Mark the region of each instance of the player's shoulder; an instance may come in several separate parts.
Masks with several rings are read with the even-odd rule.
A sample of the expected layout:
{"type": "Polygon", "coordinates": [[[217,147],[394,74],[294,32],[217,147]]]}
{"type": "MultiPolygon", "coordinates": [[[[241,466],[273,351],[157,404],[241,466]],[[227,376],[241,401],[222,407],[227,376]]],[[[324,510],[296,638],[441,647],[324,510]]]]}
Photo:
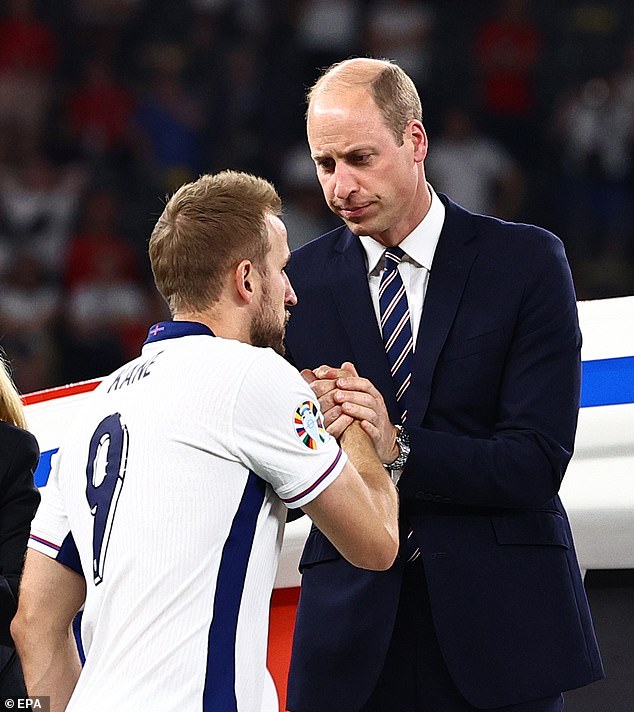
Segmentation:
{"type": "Polygon", "coordinates": [[[144,348],[140,356],[103,379],[96,393],[107,394],[131,391],[128,387],[142,381],[148,384],[159,381],[162,393],[172,388],[182,391],[189,389],[200,391],[208,387],[215,389],[223,384],[232,384],[236,387],[247,378],[261,380],[263,391],[269,383],[272,387],[299,375],[291,365],[271,348],[262,348],[234,339],[220,337],[206,338],[193,337],[152,343],[144,348]]]}
{"type": "Polygon", "coordinates": [[[267,347],[266,348],[251,346],[249,352],[250,362],[249,366],[251,370],[263,372],[264,371],[271,374],[271,386],[276,387],[280,386],[279,379],[292,379],[301,378],[296,368],[289,363],[284,357],[271,348],[267,347]]]}
{"type": "Polygon", "coordinates": [[[298,377],[298,371],[286,361],[283,357],[270,347],[260,347],[234,339],[218,337],[207,340],[201,344],[197,353],[191,356],[201,363],[210,365],[225,374],[227,378],[242,379],[248,372],[264,378],[273,386],[277,387],[279,379],[298,377]]]}
{"type": "Polygon", "coordinates": [[[257,362],[276,362],[286,363],[284,359],[271,348],[260,347],[235,339],[218,337],[205,344],[203,348],[208,352],[212,352],[223,359],[239,368],[248,367],[257,362]]]}

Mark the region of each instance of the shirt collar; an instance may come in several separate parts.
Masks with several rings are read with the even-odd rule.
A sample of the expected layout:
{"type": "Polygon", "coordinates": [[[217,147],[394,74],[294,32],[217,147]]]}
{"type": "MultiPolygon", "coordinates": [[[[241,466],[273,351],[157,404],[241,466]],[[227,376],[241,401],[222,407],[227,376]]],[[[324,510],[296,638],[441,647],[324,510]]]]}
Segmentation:
{"type": "MultiPolygon", "coordinates": [[[[428,185],[431,196],[430,208],[422,220],[414,229],[399,245],[411,260],[418,266],[431,270],[433,259],[436,248],[444,222],[445,214],[445,206],[439,198],[432,187],[428,185]]],[[[383,266],[383,257],[386,247],[370,236],[360,236],[359,238],[365,252],[368,274],[378,274],[383,266]]]]}
{"type": "Polygon", "coordinates": [[[202,323],[187,321],[165,321],[156,323],[150,328],[146,339],[144,345],[158,341],[192,335],[202,335],[215,336],[211,329],[202,323]]]}

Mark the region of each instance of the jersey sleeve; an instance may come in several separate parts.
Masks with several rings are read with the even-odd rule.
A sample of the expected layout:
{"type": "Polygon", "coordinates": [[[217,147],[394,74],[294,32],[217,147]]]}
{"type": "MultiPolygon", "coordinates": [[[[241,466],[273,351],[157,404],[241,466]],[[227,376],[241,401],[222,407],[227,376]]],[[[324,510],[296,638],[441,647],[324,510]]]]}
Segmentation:
{"type": "Polygon", "coordinates": [[[61,493],[59,487],[59,462],[60,456],[58,452],[52,459],[52,470],[46,486],[41,489],[41,501],[31,525],[31,529],[28,546],[54,559],[58,559],[63,544],[70,532],[69,522],[65,513],[61,493]]]}
{"type": "Polygon", "coordinates": [[[337,441],[327,433],[317,399],[296,369],[270,349],[263,349],[261,354],[251,362],[238,391],[233,416],[233,430],[236,449],[241,460],[257,475],[269,482],[282,501],[290,508],[300,507],[312,501],[340,475],[347,460],[337,441]]]}

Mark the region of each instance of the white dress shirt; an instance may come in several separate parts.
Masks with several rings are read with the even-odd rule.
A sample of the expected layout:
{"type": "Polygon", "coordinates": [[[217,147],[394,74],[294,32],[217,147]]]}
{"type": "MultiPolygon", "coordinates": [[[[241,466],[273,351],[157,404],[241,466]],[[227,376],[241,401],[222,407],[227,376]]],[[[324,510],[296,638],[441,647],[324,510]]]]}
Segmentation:
{"type": "MultiPolygon", "coordinates": [[[[431,186],[428,186],[431,194],[431,206],[422,220],[414,229],[398,246],[406,253],[398,267],[407,294],[414,347],[416,343],[428,281],[436,248],[444,222],[445,214],[445,207],[431,186]]],[[[365,252],[370,292],[378,324],[380,325],[379,289],[384,264],[383,257],[386,247],[370,236],[359,236],[365,252]]]]}

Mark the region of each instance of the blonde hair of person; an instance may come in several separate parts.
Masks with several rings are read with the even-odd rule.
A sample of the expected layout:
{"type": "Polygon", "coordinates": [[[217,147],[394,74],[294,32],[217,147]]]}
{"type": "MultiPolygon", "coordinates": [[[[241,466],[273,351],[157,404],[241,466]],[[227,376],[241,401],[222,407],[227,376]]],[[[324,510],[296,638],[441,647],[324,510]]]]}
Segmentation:
{"type": "Polygon", "coordinates": [[[4,357],[0,352],[0,420],[10,423],[21,428],[26,428],[26,419],[22,402],[19,394],[14,384],[10,374],[8,364],[4,357]]]}
{"type": "Polygon", "coordinates": [[[205,174],[195,181],[182,185],[168,201],[152,232],[149,242],[149,257],[157,289],[168,304],[172,313],[203,310],[218,300],[222,292],[227,273],[244,259],[249,259],[257,269],[265,269],[265,258],[270,248],[266,219],[268,213],[279,217],[282,209],[281,200],[273,185],[264,179],[242,172],[227,170],[214,174],[205,174]]]}

